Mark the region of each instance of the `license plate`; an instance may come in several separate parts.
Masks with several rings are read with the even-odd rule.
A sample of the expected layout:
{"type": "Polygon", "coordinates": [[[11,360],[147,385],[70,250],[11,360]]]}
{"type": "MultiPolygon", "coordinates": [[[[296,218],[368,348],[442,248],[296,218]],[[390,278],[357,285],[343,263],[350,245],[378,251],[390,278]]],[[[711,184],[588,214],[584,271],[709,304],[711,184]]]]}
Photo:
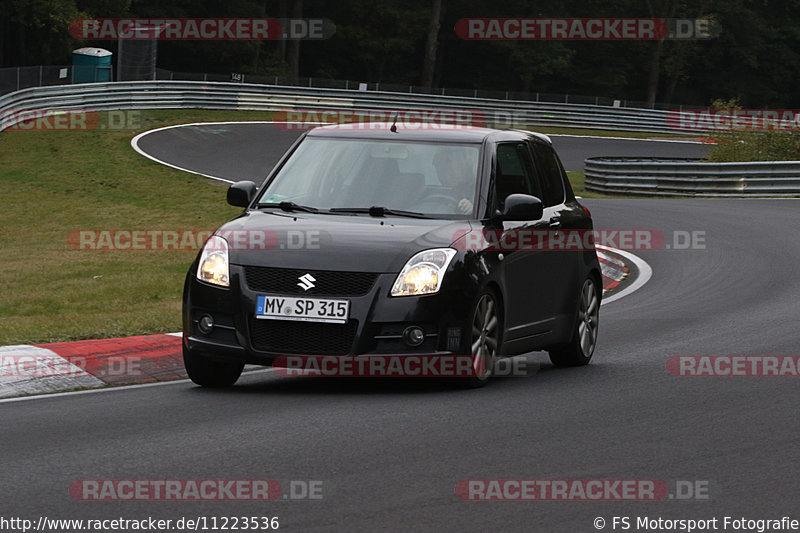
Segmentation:
{"type": "Polygon", "coordinates": [[[346,323],[349,317],[349,300],[338,300],[281,296],[266,296],[262,295],[257,297],[256,318],[261,319],[284,320],[304,321],[334,323],[346,323]]]}

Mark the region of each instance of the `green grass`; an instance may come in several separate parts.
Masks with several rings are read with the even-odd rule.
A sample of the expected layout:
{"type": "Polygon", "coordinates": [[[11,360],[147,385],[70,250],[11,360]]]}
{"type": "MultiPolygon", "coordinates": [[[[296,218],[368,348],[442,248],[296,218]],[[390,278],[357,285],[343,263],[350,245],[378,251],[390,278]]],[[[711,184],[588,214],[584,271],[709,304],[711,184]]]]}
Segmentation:
{"type": "Polygon", "coordinates": [[[800,133],[793,131],[738,131],[719,133],[715,136],[717,143],[710,146],[708,161],[713,162],[783,161],[797,161],[800,157],[800,133]]]}
{"type": "Polygon", "coordinates": [[[142,111],[137,130],[107,131],[11,131],[0,133],[2,208],[0,212],[0,248],[3,252],[0,274],[0,345],[57,341],[178,331],[180,327],[181,294],[184,276],[197,251],[95,251],[70,249],[66,243],[69,231],[83,229],[213,229],[241,210],[226,205],[224,184],[168,168],[140,156],[130,148],[130,139],[138,132],[165,125],[197,121],[269,120],[270,113],[194,111],[142,111]]]}
{"type": "Polygon", "coordinates": [[[552,127],[532,126],[528,126],[520,129],[524,129],[545,134],[560,135],[592,136],[607,137],[616,137],[636,139],[658,139],[662,138],[667,139],[686,140],[690,141],[695,139],[696,136],[678,134],[635,132],[615,131],[575,128],[552,127]]]}
{"type": "Polygon", "coordinates": [[[574,193],[577,196],[584,198],[612,198],[615,197],[586,190],[584,185],[585,179],[585,174],[582,172],[572,171],[568,171],[567,175],[574,193]]]}

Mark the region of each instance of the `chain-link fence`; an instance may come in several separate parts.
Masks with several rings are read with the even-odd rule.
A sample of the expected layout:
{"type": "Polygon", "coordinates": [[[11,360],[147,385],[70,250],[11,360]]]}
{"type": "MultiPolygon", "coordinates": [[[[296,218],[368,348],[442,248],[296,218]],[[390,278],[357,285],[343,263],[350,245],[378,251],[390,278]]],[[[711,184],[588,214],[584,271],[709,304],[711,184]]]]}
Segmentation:
{"type": "Polygon", "coordinates": [[[0,68],[0,95],[32,87],[63,85],[68,85],[73,83],[77,80],[93,79],[95,81],[105,81],[109,79],[114,79],[113,69],[108,69],[92,66],[39,66],[4,68],[0,68]]]}
{"type": "MultiPolygon", "coordinates": [[[[581,104],[628,108],[671,110],[682,110],[684,106],[659,103],[651,106],[642,101],[637,101],[598,96],[589,96],[532,92],[480,90],[475,89],[441,88],[427,88],[419,86],[372,82],[368,83],[350,80],[341,80],[307,77],[300,78],[233,73],[223,74],[179,72],[156,68],[154,80],[229,82],[248,84],[259,84],[290,87],[304,87],[439,95],[459,97],[551,103],[581,104]]],[[[0,69],[0,95],[31,87],[71,84],[73,79],[81,79],[76,69],[93,67],[66,66],[36,66],[0,69]]],[[[147,79],[139,76],[130,79],[147,79]]],[[[115,79],[113,71],[110,79],[115,79]]]]}
{"type": "Polygon", "coordinates": [[[350,80],[341,80],[307,77],[291,77],[256,75],[233,73],[229,74],[191,73],[156,69],[156,80],[211,81],[261,84],[278,86],[323,88],[422,94],[507,100],[594,105],[633,108],[651,108],[665,110],[681,110],[685,106],[658,103],[651,106],[642,101],[638,101],[597,96],[589,96],[532,92],[447,88],[428,88],[419,86],[372,82],[368,83],[350,80]]]}

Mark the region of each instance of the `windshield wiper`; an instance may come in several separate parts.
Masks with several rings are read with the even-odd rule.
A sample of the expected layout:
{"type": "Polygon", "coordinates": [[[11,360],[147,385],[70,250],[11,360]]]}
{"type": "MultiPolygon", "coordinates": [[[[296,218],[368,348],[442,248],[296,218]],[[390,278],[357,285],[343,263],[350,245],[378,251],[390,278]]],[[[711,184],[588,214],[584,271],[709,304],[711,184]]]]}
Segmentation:
{"type": "Polygon", "coordinates": [[[401,210],[397,210],[380,206],[373,206],[368,208],[363,207],[343,208],[331,208],[328,212],[335,213],[366,213],[373,217],[396,216],[414,218],[432,218],[423,213],[401,210]]]}
{"type": "Polygon", "coordinates": [[[315,207],[300,205],[296,203],[288,201],[282,201],[284,202],[272,203],[261,203],[256,206],[259,207],[277,207],[284,211],[289,212],[296,211],[300,211],[312,213],[318,213],[321,211],[315,207]]]}

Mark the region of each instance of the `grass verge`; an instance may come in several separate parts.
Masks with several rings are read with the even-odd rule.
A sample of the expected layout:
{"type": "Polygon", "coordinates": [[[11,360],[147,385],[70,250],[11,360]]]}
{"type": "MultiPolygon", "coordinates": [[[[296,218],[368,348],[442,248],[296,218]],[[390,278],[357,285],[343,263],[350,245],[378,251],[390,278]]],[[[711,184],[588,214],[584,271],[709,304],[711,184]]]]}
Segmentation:
{"type": "Polygon", "coordinates": [[[584,185],[585,179],[585,175],[583,172],[573,171],[568,171],[567,176],[575,195],[584,198],[613,198],[613,196],[606,195],[586,190],[584,185]]]}
{"type": "Polygon", "coordinates": [[[530,126],[524,129],[550,135],[564,135],[585,136],[608,137],[614,137],[636,139],[661,139],[672,140],[693,141],[697,140],[697,136],[693,136],[681,134],[636,132],[618,131],[600,130],[577,128],[549,127],[530,126]]]}
{"type": "Polygon", "coordinates": [[[184,276],[197,251],[91,251],[70,249],[66,242],[69,231],[84,229],[213,229],[241,211],[225,204],[225,185],[163,166],[140,156],[130,148],[130,140],[136,133],[162,126],[196,121],[269,120],[272,114],[195,110],[187,111],[143,111],[138,115],[140,122],[136,130],[74,131],[9,131],[0,133],[0,187],[3,203],[0,213],[0,245],[4,252],[0,280],[0,345],[47,342],[180,331],[181,296],[184,276]]]}

